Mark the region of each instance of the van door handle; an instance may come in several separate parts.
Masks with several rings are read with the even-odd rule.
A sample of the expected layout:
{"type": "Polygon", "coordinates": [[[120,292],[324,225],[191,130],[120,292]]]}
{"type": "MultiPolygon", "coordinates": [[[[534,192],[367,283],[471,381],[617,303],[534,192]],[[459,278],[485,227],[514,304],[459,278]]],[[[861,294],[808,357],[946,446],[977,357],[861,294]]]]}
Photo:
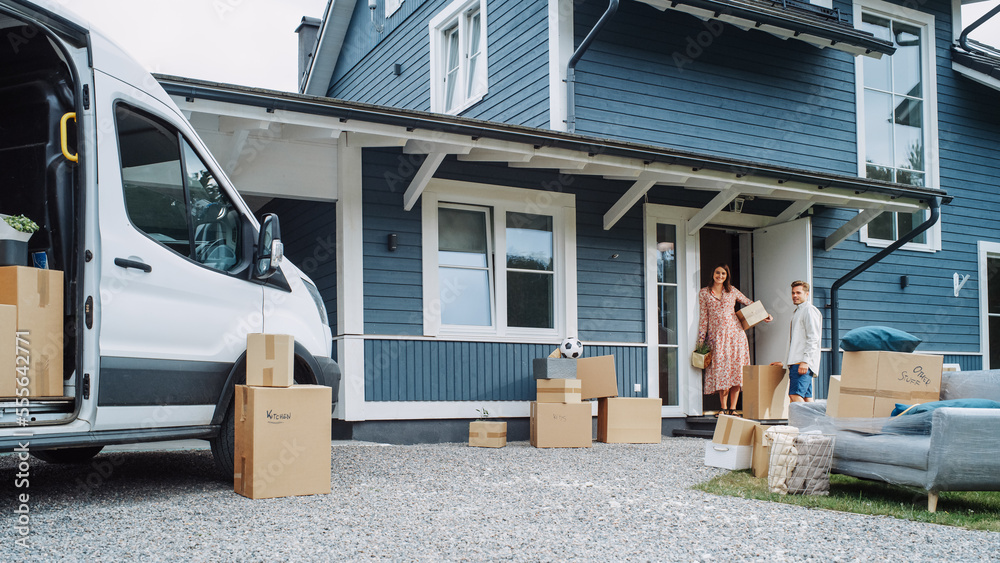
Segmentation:
{"type": "Polygon", "coordinates": [[[122,258],[115,258],[114,261],[115,265],[124,268],[133,268],[141,270],[146,273],[151,272],[151,266],[143,262],[139,261],[122,258]]]}

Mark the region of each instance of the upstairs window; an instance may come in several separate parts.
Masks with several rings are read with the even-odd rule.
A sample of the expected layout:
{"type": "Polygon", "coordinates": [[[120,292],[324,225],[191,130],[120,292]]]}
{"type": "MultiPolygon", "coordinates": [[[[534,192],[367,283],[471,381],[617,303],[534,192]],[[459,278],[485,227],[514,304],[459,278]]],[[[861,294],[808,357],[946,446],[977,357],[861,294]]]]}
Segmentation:
{"type": "Polygon", "coordinates": [[[486,22],[485,0],[457,0],[432,19],[430,25],[431,73],[431,110],[440,113],[458,114],[484,98],[487,91],[486,22]]]}
{"type": "MultiPolygon", "coordinates": [[[[879,58],[859,57],[856,66],[858,77],[859,146],[862,163],[859,173],[868,178],[922,187],[937,186],[937,146],[935,84],[933,69],[933,16],[874,1],[867,1],[855,8],[860,15],[859,28],[892,43],[896,48],[895,54],[879,58]]],[[[884,212],[861,231],[862,241],[874,246],[885,246],[905,235],[927,219],[927,211],[913,213],[884,212]]],[[[939,227],[923,233],[909,243],[907,248],[929,250],[939,249],[939,227]]]]}

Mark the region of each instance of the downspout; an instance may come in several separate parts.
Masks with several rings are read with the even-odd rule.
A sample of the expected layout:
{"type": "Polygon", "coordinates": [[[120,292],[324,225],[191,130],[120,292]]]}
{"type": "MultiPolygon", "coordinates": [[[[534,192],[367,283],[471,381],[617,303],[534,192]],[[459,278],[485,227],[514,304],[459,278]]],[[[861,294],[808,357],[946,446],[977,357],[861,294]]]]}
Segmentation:
{"type": "Polygon", "coordinates": [[[934,197],[929,200],[930,217],[924,222],[898,240],[876,254],[847,274],[834,282],[830,290],[831,308],[831,336],[832,374],[836,375],[840,373],[841,362],[840,358],[838,290],[846,283],[927,230],[937,222],[940,216],[940,197],[934,197]]]}
{"type": "Polygon", "coordinates": [[[575,67],[584,53],[609,20],[614,16],[619,4],[618,0],[610,0],[608,7],[595,25],[572,55],[568,63],[566,76],[567,86],[567,131],[571,133],[575,132],[575,67]]]}
{"type": "Polygon", "coordinates": [[[1000,5],[998,5],[992,9],[965,29],[961,34],[959,40],[960,46],[966,51],[970,53],[982,53],[968,45],[968,35],[974,30],[1000,12],[1000,5]]]}

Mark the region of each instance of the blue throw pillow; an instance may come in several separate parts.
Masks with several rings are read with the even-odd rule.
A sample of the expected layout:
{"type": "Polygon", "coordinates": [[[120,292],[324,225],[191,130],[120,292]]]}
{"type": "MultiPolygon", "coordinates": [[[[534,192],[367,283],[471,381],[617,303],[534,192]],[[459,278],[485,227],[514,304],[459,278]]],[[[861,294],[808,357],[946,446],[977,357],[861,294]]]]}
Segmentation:
{"type": "Polygon", "coordinates": [[[866,326],[849,331],[843,338],[841,342],[841,348],[846,351],[882,351],[912,353],[922,340],[910,334],[900,330],[882,326],[866,326]]]}
{"type": "Polygon", "coordinates": [[[912,407],[902,404],[897,404],[891,415],[893,417],[882,427],[882,433],[891,434],[926,435],[930,433],[931,427],[931,419],[935,410],[942,407],[971,408],[1000,408],[1000,402],[984,399],[968,398],[939,401],[919,404],[912,407]]]}

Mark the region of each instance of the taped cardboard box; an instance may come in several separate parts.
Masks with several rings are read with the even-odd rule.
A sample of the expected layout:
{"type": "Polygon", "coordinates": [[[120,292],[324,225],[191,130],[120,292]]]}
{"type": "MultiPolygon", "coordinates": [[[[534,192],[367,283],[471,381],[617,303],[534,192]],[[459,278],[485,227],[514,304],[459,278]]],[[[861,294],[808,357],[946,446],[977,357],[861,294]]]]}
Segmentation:
{"type": "Polygon", "coordinates": [[[942,375],[943,356],[879,351],[844,352],[838,406],[838,417],[888,417],[896,403],[917,404],[939,400],[942,375]]]}
{"type": "Polygon", "coordinates": [[[751,464],[753,449],[753,445],[738,445],[720,444],[713,442],[708,442],[705,446],[705,465],[708,466],[732,470],[739,470],[751,468],[751,464]]]}
{"type": "Polygon", "coordinates": [[[759,424],[754,421],[728,415],[720,415],[718,418],[712,442],[724,445],[743,445],[750,446],[753,442],[753,436],[754,428],[759,424]]]}
{"type": "Polygon", "coordinates": [[[577,359],[577,378],[582,381],[581,398],[585,400],[597,398],[618,397],[617,377],[613,355],[595,357],[577,359]]]}
{"type": "Polygon", "coordinates": [[[662,399],[658,398],[600,398],[598,402],[598,420],[597,441],[608,443],[660,443],[662,434],[662,417],[661,413],[662,399]]]}
{"type": "Polygon", "coordinates": [[[542,379],[536,380],[536,401],[542,403],[581,403],[582,381],[574,378],[575,379],[542,379]]]}
{"type": "Polygon", "coordinates": [[[255,499],[331,493],[331,421],[332,391],[329,387],[317,385],[297,385],[285,388],[261,387],[238,385],[236,389],[235,445],[234,466],[234,490],[241,495],[255,499]]]}
{"type": "Polygon", "coordinates": [[[764,420],[787,419],[790,399],[788,395],[789,385],[789,378],[785,376],[785,368],[773,366],[751,366],[743,366],[743,414],[746,419],[764,420]]]}
{"type": "Polygon", "coordinates": [[[754,301],[751,305],[745,306],[735,313],[741,323],[743,329],[747,330],[762,322],[767,318],[768,314],[765,309],[762,301],[754,301]]]}
{"type": "Polygon", "coordinates": [[[252,386],[275,387],[291,387],[294,382],[294,337],[290,335],[249,333],[247,337],[247,363],[246,384],[252,386]]]}
{"type": "Polygon", "coordinates": [[[592,423],[591,406],[590,402],[575,404],[547,403],[530,402],[530,444],[535,447],[542,448],[571,447],[592,447],[592,423]]]}
{"type": "Polygon", "coordinates": [[[0,305],[0,365],[3,369],[0,373],[0,397],[16,397],[16,382],[18,378],[17,367],[16,338],[16,328],[17,314],[16,307],[9,305],[0,305]]]}
{"type": "Polygon", "coordinates": [[[0,304],[12,305],[17,307],[17,331],[22,333],[22,346],[28,353],[29,397],[51,397],[63,395],[63,272],[54,270],[47,270],[18,266],[0,267],[0,304]]]}
{"type": "Polygon", "coordinates": [[[481,447],[500,448],[506,446],[507,426],[507,422],[489,421],[474,421],[470,423],[469,438],[468,446],[481,447]]]}
{"type": "Polygon", "coordinates": [[[826,415],[830,417],[839,417],[838,411],[839,411],[841,380],[841,376],[837,375],[831,375],[829,382],[826,415]]]}
{"type": "Polygon", "coordinates": [[[760,478],[767,477],[770,459],[770,446],[764,442],[764,435],[768,428],[777,424],[759,423],[754,429],[752,460],[752,472],[754,476],[760,478]]]}

